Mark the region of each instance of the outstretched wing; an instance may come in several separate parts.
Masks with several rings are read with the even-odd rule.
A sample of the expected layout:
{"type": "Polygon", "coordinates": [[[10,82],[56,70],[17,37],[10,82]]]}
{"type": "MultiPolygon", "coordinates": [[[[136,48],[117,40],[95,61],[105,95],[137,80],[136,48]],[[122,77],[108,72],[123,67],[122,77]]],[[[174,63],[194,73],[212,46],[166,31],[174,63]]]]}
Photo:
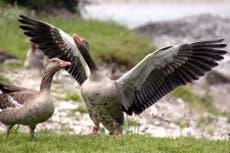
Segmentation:
{"type": "Polygon", "coordinates": [[[30,37],[32,42],[38,45],[40,50],[44,52],[44,54],[51,58],[55,57],[63,60],[70,61],[72,64],[68,67],[66,69],[78,82],[80,85],[87,79],[89,72],[89,70],[86,63],[75,44],[75,43],[72,37],[67,34],[63,31],[54,26],[41,21],[37,20],[24,16],[20,15],[20,19],[18,20],[23,24],[19,27],[25,31],[24,34],[30,37]]]}
{"type": "Polygon", "coordinates": [[[121,97],[122,102],[124,109],[124,111],[131,115],[132,113],[139,114],[147,108],[156,102],[162,97],[177,87],[197,79],[205,74],[205,72],[210,71],[212,67],[219,65],[215,61],[223,60],[223,56],[227,51],[220,49],[227,46],[221,42],[224,40],[214,40],[210,41],[197,42],[189,44],[185,44],[174,46],[170,46],[159,50],[146,56],[142,61],[116,81],[121,97]]]}

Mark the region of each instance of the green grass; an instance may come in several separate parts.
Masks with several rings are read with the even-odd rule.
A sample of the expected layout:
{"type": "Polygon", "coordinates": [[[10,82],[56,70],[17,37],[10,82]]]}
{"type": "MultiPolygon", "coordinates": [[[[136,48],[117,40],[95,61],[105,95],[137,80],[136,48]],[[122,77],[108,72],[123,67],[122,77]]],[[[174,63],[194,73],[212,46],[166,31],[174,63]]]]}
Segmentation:
{"type": "Polygon", "coordinates": [[[230,153],[230,141],[214,141],[205,139],[201,139],[187,138],[182,137],[174,139],[170,138],[156,138],[139,135],[125,135],[117,137],[101,135],[99,136],[77,135],[59,135],[54,133],[44,132],[39,132],[41,133],[36,133],[36,137],[33,141],[28,134],[16,133],[11,135],[7,141],[2,133],[0,136],[0,153],[12,153],[16,152],[25,153],[39,153],[44,152],[67,153],[119,153],[170,153],[203,153],[230,153]]]}
{"type": "Polygon", "coordinates": [[[66,92],[64,100],[68,101],[72,100],[77,101],[82,101],[81,98],[81,96],[76,92],[66,92]]]}
{"type": "Polygon", "coordinates": [[[170,94],[175,97],[179,97],[183,99],[185,101],[190,103],[194,103],[198,101],[198,100],[197,96],[193,93],[192,88],[192,87],[189,83],[188,85],[179,87],[172,91],[170,94]]]}
{"type": "Polygon", "coordinates": [[[14,8],[7,6],[0,6],[0,25],[1,29],[0,36],[0,48],[18,57],[19,59],[24,60],[28,45],[25,41],[26,37],[24,36],[23,31],[19,28],[18,15],[21,14],[26,15],[30,14],[32,17],[43,20],[58,27],[71,35],[77,33],[88,41],[90,45],[91,53],[94,59],[99,63],[106,62],[110,63],[115,62],[120,65],[124,65],[126,68],[132,66],[142,59],[146,54],[155,50],[150,44],[150,42],[147,38],[138,35],[134,32],[128,30],[124,27],[113,23],[106,23],[98,21],[92,20],[84,20],[77,16],[73,18],[69,19],[64,18],[54,17],[44,15],[36,15],[32,12],[27,10],[16,7],[14,8]]]}
{"type": "Polygon", "coordinates": [[[76,112],[84,113],[88,113],[88,112],[85,106],[78,106],[76,109],[72,109],[71,112],[75,113],[76,112]]]}
{"type": "Polygon", "coordinates": [[[18,27],[19,25],[17,21],[17,15],[20,14],[25,14],[27,11],[23,9],[14,8],[14,9],[4,5],[5,6],[0,6],[0,26],[1,30],[0,35],[0,49],[3,50],[4,50],[13,55],[14,55],[20,59],[25,59],[25,55],[28,48],[28,44],[25,43],[25,36],[23,36],[22,32],[18,27]]]}
{"type": "Polygon", "coordinates": [[[137,121],[130,119],[128,119],[127,122],[127,126],[130,127],[138,127],[142,125],[137,121]]]}

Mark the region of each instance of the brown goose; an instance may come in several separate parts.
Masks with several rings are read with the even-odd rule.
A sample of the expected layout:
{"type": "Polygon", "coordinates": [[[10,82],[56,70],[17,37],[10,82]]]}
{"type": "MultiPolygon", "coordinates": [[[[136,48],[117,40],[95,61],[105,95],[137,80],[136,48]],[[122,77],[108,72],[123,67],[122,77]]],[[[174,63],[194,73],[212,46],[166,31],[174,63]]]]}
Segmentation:
{"type": "Polygon", "coordinates": [[[92,130],[92,134],[96,134],[99,128],[99,124],[102,123],[109,131],[115,135],[117,135],[122,131],[122,127],[124,120],[123,111],[130,115],[134,114],[139,114],[147,108],[155,103],[162,97],[177,87],[198,79],[217,65],[216,61],[222,60],[226,51],[222,49],[227,45],[221,42],[224,40],[217,40],[197,42],[166,47],[158,50],[148,55],[134,67],[120,78],[117,80],[112,80],[107,77],[98,69],[89,52],[89,46],[87,41],[77,35],[70,36],[58,28],[46,23],[23,16],[18,20],[24,25],[20,26],[25,31],[24,34],[30,37],[32,42],[36,43],[43,52],[50,58],[57,57],[71,61],[73,63],[70,67],[66,69],[78,82],[81,86],[81,93],[87,107],[89,114],[95,125],[92,130]]]}
{"type": "Polygon", "coordinates": [[[61,69],[65,67],[70,65],[70,62],[63,61],[57,58],[52,58],[54,59],[50,59],[44,69],[42,76],[42,80],[40,86],[40,91],[36,91],[25,88],[18,87],[10,84],[0,83],[0,89],[4,92],[0,94],[0,122],[6,125],[7,128],[6,137],[8,137],[10,130],[15,124],[19,124],[26,125],[30,127],[30,131],[31,137],[34,137],[34,131],[37,124],[45,121],[51,117],[54,111],[54,107],[53,103],[50,98],[50,91],[52,79],[54,74],[61,69]]]}

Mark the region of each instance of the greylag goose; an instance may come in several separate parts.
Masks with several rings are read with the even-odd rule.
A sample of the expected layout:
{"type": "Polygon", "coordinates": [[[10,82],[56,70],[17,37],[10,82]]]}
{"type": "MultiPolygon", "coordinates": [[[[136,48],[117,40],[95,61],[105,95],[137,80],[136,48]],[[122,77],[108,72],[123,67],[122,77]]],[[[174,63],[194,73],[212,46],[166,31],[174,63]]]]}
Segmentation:
{"type": "Polygon", "coordinates": [[[92,134],[96,134],[99,128],[99,124],[101,123],[109,130],[111,134],[118,135],[122,132],[122,126],[124,122],[124,112],[130,115],[135,114],[139,114],[155,103],[162,97],[177,87],[198,79],[217,65],[216,61],[223,60],[223,55],[227,52],[221,48],[227,47],[223,42],[223,39],[197,42],[166,47],[149,54],[135,66],[117,80],[112,80],[107,77],[100,71],[90,55],[88,42],[79,36],[75,34],[72,37],[56,27],[47,23],[24,16],[20,16],[19,20],[22,24],[20,27],[25,30],[24,34],[31,37],[31,41],[38,45],[41,50],[50,58],[57,57],[71,61],[72,65],[66,69],[77,81],[81,86],[80,90],[91,118],[94,123],[92,130],[92,134]]]}
{"type": "Polygon", "coordinates": [[[15,124],[19,124],[26,125],[30,127],[30,131],[31,137],[34,137],[34,131],[37,124],[45,121],[51,117],[54,111],[54,106],[51,100],[50,95],[50,91],[52,79],[54,74],[61,69],[65,67],[70,65],[70,62],[64,61],[57,58],[52,58],[54,59],[50,59],[44,69],[40,86],[40,91],[36,91],[4,83],[0,83],[0,88],[3,93],[0,94],[0,121],[7,126],[6,138],[10,134],[10,130],[15,124]]]}
{"type": "Polygon", "coordinates": [[[0,63],[4,63],[8,62],[17,61],[17,58],[15,56],[11,55],[5,51],[1,50],[0,51],[0,63]]]}
{"type": "Polygon", "coordinates": [[[44,54],[38,47],[38,46],[29,40],[27,38],[26,43],[27,41],[30,45],[30,48],[28,50],[26,56],[26,60],[24,64],[26,66],[24,67],[31,68],[38,70],[40,72],[42,71],[44,67],[47,62],[48,59],[44,54]]]}

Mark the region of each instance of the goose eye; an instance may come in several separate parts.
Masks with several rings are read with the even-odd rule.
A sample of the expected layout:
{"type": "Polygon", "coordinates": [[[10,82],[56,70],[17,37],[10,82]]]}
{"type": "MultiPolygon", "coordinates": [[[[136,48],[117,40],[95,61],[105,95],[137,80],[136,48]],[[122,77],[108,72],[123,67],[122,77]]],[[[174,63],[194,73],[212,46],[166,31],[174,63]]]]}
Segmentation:
{"type": "Polygon", "coordinates": [[[85,40],[83,40],[83,45],[84,43],[87,47],[88,46],[88,42],[85,40]]]}

